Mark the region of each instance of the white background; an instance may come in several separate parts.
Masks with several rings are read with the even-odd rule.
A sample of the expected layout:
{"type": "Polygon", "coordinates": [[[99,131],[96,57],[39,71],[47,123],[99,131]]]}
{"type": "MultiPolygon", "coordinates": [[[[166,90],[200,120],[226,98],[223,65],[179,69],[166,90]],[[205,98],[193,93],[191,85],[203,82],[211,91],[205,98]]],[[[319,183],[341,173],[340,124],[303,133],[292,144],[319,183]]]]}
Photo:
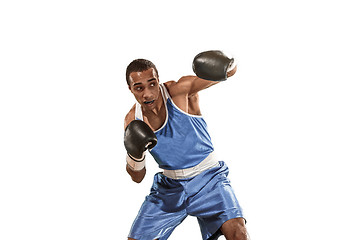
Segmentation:
{"type": "MultiPolygon", "coordinates": [[[[142,184],[133,183],[125,172],[125,151],[123,145],[123,118],[135,100],[127,88],[125,80],[125,68],[134,58],[148,58],[157,65],[161,81],[176,80],[184,75],[192,74],[191,64],[194,56],[201,51],[215,49],[231,52],[238,60],[238,73],[227,81],[201,93],[201,106],[217,151],[230,167],[230,179],[246,215],[251,239],[359,239],[359,165],[360,127],[359,98],[360,64],[359,7],[355,6],[356,1],[278,1],[79,1],[5,1],[0,2],[0,115],[0,239],[8,240],[13,239],[125,239],[144,197],[149,192],[153,176],[158,170],[153,160],[148,157],[148,173],[142,184]]],[[[189,217],[174,232],[171,239],[201,239],[196,219],[189,217]]]]}

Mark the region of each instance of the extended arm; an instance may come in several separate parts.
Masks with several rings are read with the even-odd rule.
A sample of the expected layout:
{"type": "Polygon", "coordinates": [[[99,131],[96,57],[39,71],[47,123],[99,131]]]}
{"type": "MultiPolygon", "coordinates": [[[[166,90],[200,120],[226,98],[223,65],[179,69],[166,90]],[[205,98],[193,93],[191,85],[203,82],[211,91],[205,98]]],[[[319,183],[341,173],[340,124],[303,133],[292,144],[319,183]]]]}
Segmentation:
{"type": "Polygon", "coordinates": [[[194,58],[193,63],[193,69],[196,75],[197,76],[186,76],[181,78],[174,86],[173,95],[182,94],[186,94],[190,96],[200,91],[227,79],[235,74],[237,69],[233,58],[230,58],[220,51],[207,51],[199,54],[194,58]]]}

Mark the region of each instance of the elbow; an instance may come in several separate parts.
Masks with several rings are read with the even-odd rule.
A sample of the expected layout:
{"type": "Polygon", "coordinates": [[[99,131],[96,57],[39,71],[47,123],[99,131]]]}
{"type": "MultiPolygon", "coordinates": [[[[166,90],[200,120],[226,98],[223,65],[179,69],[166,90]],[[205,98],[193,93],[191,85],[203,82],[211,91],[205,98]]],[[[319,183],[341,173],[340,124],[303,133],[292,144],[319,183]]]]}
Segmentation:
{"type": "Polygon", "coordinates": [[[145,176],[145,173],[139,173],[141,174],[137,174],[131,175],[131,179],[136,183],[141,183],[145,176]]]}
{"type": "Polygon", "coordinates": [[[140,183],[141,183],[144,178],[145,177],[140,178],[132,177],[132,179],[134,182],[139,184],[140,183]]]}
{"type": "Polygon", "coordinates": [[[141,183],[144,178],[146,173],[146,169],[145,166],[142,170],[138,171],[134,171],[127,165],[126,169],[128,173],[131,177],[132,181],[136,182],[137,183],[141,183]]]}

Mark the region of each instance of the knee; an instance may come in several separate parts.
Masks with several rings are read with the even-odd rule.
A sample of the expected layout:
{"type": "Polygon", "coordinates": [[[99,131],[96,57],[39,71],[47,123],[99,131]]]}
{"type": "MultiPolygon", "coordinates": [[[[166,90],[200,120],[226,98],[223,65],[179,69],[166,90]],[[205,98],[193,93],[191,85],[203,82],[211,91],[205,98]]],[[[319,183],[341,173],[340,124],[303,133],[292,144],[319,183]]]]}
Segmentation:
{"type": "Polygon", "coordinates": [[[237,228],[233,229],[235,230],[234,232],[233,239],[236,240],[250,240],[247,237],[247,231],[245,226],[239,224],[237,228]]]}
{"type": "Polygon", "coordinates": [[[230,227],[227,232],[227,234],[224,234],[226,238],[226,239],[233,240],[249,240],[248,237],[247,231],[245,225],[245,221],[241,219],[236,220],[238,221],[233,221],[230,227]]]}
{"type": "Polygon", "coordinates": [[[230,235],[225,239],[236,240],[248,240],[246,230],[247,229],[243,226],[239,226],[235,228],[234,228],[230,235]]]}

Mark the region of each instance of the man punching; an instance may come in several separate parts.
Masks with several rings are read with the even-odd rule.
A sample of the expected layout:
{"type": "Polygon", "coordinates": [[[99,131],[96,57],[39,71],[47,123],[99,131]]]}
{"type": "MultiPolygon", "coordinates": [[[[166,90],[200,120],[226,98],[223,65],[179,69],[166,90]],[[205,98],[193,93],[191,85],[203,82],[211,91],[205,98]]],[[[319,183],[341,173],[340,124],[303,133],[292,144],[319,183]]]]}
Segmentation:
{"type": "Polygon", "coordinates": [[[157,69],[153,63],[144,59],[136,59],[129,64],[126,71],[126,79],[130,90],[135,97],[137,102],[125,117],[125,129],[124,142],[127,153],[126,158],[127,162],[126,169],[134,182],[141,183],[146,173],[146,151],[148,150],[163,171],[155,175],[151,191],[142,205],[129,233],[129,239],[146,240],[161,239],[167,239],[176,227],[189,215],[197,217],[203,239],[216,239],[223,234],[229,240],[247,239],[244,216],[227,177],[229,170],[225,163],[216,156],[206,124],[201,114],[198,99],[198,92],[227,79],[235,74],[236,70],[234,59],[230,58],[220,51],[208,51],[198,54],[193,61],[193,70],[197,76],[185,76],[176,81],[171,81],[160,83],[157,69]]]}

